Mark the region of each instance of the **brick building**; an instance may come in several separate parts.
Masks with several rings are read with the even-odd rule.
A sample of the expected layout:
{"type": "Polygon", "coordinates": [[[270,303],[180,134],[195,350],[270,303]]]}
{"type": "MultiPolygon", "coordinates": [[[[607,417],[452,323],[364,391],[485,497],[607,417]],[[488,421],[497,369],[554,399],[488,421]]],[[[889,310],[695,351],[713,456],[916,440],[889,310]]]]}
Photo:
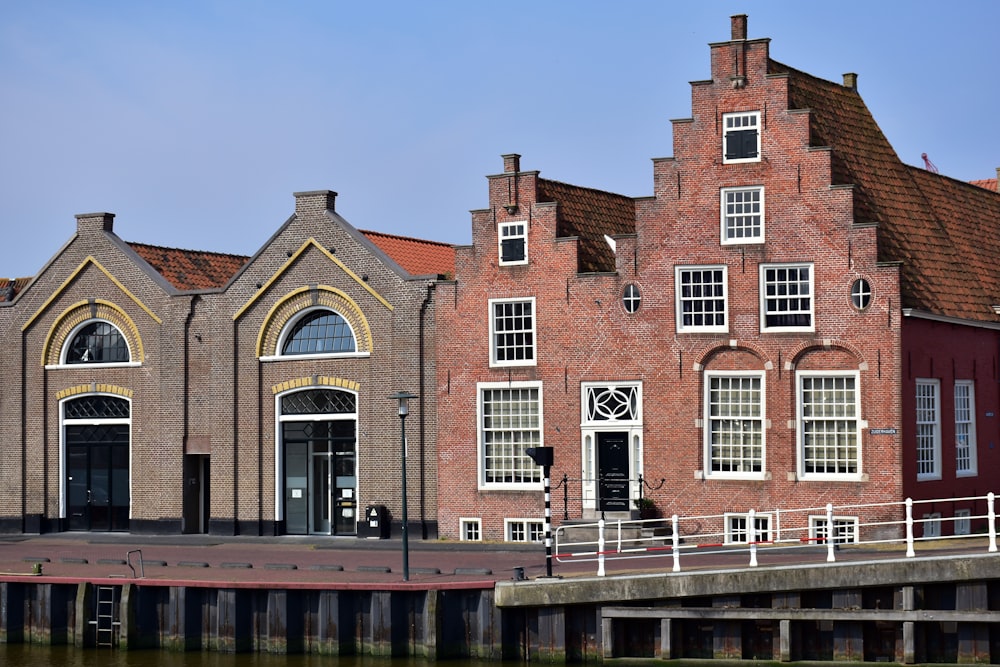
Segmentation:
{"type": "MultiPolygon", "coordinates": [[[[746,540],[749,508],[757,509],[756,529],[766,535],[774,528],[768,509],[985,494],[995,482],[997,428],[998,272],[995,228],[1000,222],[998,194],[902,164],[865,106],[852,73],[840,83],[824,81],[770,59],[768,39],[748,39],[746,16],[734,16],[730,41],[711,44],[711,79],[692,83],[692,117],[673,121],[674,157],[654,160],[652,196],[633,198],[557,182],[520,168],[520,155],[505,155],[503,172],[489,177],[489,207],[472,212],[472,244],[456,249],[455,277],[438,287],[438,330],[451,332],[438,348],[439,470],[439,529],[443,535],[469,539],[538,540],[541,529],[541,470],[523,453],[527,447],[548,446],[554,450],[553,482],[566,481],[553,495],[556,523],[566,514],[572,519],[628,516],[641,492],[665,514],[725,514],[726,540],[746,540]]],[[[869,508],[836,519],[837,529],[849,540],[862,523],[900,519],[895,509],[869,508]]],[[[985,511],[959,500],[949,509],[985,511]]]]}
{"type": "Polygon", "coordinates": [[[400,505],[400,420],[390,395],[402,389],[417,394],[407,421],[409,518],[423,536],[435,535],[437,486],[433,378],[436,336],[434,312],[434,281],[452,270],[453,250],[449,245],[357,230],[334,212],[334,192],[297,192],[294,213],[252,258],[123,242],[114,232],[112,214],[77,215],[77,232],[31,280],[6,281],[0,308],[0,331],[7,342],[0,369],[5,390],[0,397],[0,439],[4,453],[0,467],[0,529],[9,533],[72,530],[237,534],[356,534],[367,505],[384,505],[398,524],[400,505]]]}

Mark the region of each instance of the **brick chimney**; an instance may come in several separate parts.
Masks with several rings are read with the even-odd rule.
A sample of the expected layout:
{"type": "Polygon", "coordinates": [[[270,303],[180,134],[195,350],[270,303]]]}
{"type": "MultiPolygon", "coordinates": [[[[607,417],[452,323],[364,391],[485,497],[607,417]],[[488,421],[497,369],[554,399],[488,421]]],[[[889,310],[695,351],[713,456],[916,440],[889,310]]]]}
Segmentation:
{"type": "Polygon", "coordinates": [[[746,14],[741,14],[731,16],[731,41],[746,40],[747,38],[747,22],[748,18],[746,14]]]}
{"type": "Polygon", "coordinates": [[[296,215],[300,216],[308,212],[317,213],[335,210],[335,201],[337,193],[330,190],[297,192],[293,193],[296,200],[296,215]]]}
{"type": "Polygon", "coordinates": [[[843,73],[843,87],[853,90],[857,91],[857,87],[858,75],[855,73],[843,73]]]}
{"type": "Polygon", "coordinates": [[[77,220],[77,232],[81,234],[103,231],[106,232],[113,232],[113,223],[115,215],[111,213],[103,212],[96,213],[78,214],[75,216],[77,220]]]}
{"type": "Polygon", "coordinates": [[[504,173],[516,173],[520,172],[520,154],[507,154],[502,156],[504,163],[504,173]]]}

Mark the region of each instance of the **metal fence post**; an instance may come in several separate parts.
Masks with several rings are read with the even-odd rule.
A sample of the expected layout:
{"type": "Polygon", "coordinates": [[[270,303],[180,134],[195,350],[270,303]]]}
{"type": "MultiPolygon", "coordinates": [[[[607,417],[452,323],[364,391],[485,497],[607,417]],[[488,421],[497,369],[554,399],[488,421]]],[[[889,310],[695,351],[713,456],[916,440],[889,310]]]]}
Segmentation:
{"type": "Polygon", "coordinates": [[[996,520],[995,505],[995,496],[993,492],[989,492],[987,495],[988,519],[989,545],[988,552],[997,552],[996,520]]]}
{"type": "Polygon", "coordinates": [[[915,557],[914,545],[913,516],[912,514],[913,502],[912,498],[907,497],[905,501],[906,523],[906,540],[907,544],[906,557],[915,557]]]}

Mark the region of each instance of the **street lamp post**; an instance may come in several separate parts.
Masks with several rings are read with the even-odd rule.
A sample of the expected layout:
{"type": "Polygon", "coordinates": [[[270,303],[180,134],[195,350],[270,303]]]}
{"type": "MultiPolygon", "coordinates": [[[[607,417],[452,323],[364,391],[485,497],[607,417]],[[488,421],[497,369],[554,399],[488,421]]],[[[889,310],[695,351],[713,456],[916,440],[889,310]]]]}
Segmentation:
{"type": "Polygon", "coordinates": [[[403,570],[403,581],[409,581],[408,531],[407,500],[407,473],[406,468],[407,448],[406,443],[405,420],[408,414],[408,399],[418,398],[415,394],[399,391],[387,398],[398,401],[398,413],[401,425],[401,465],[402,483],[401,492],[402,548],[403,570]]]}

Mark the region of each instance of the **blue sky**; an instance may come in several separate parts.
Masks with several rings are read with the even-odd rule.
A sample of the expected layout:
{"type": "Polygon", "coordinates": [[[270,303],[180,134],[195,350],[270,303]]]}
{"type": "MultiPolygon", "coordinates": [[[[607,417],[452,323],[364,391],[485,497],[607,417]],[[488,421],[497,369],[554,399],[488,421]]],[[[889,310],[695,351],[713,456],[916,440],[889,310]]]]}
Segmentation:
{"type": "Polygon", "coordinates": [[[538,170],[547,178],[634,196],[652,194],[652,158],[673,155],[670,119],[690,117],[690,81],[708,79],[708,43],[729,40],[731,14],[749,14],[749,38],[770,38],[773,59],[838,83],[845,72],[859,73],[859,91],[903,161],[917,166],[926,151],[942,173],[963,180],[994,177],[1000,162],[1000,135],[993,126],[1000,94],[996,81],[1000,3],[990,0],[955,2],[927,1],[672,1],[340,2],[202,0],[162,2],[79,2],[10,0],[0,5],[0,277],[35,275],[75,230],[75,213],[115,212],[115,232],[127,241],[250,255],[257,250],[294,210],[294,191],[329,189],[338,191],[337,210],[356,227],[455,243],[470,241],[469,210],[488,206],[485,175],[502,171],[501,153],[521,153],[523,170],[538,170]]]}

